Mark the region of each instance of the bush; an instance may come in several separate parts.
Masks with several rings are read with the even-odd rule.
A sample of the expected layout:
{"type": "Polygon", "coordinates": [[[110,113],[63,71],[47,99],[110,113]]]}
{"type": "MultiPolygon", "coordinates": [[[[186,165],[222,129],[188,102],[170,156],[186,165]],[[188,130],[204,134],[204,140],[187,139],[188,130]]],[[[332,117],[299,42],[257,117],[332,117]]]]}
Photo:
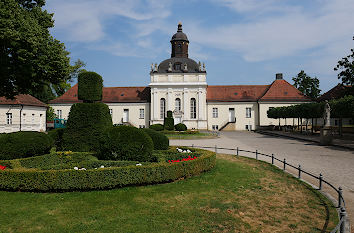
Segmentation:
{"type": "Polygon", "coordinates": [[[82,100],[85,102],[91,102],[98,101],[102,100],[102,94],[103,82],[102,77],[98,74],[94,72],[83,72],[78,75],[78,99],[82,100]]]}
{"type": "Polygon", "coordinates": [[[5,160],[30,157],[37,155],[42,155],[48,153],[52,147],[54,142],[51,137],[44,133],[38,132],[31,132],[19,132],[4,134],[1,135],[0,140],[0,159],[5,160]]]}
{"type": "Polygon", "coordinates": [[[150,125],[149,128],[155,130],[156,131],[160,131],[164,130],[164,126],[161,124],[152,124],[154,125],[150,125]]]}
{"type": "Polygon", "coordinates": [[[6,169],[0,172],[0,190],[25,191],[39,191],[43,192],[54,191],[68,191],[81,190],[79,191],[109,189],[132,185],[137,185],[156,184],[164,182],[170,182],[181,178],[190,177],[212,169],[215,165],[216,156],[214,152],[202,150],[195,150],[203,155],[194,160],[170,164],[166,162],[140,166],[115,167],[100,169],[94,169],[83,171],[77,171],[72,169],[68,170],[48,170],[44,171],[28,170],[16,170],[6,169]]]}
{"type": "Polygon", "coordinates": [[[63,128],[59,128],[51,130],[48,133],[49,136],[53,139],[54,143],[55,147],[56,145],[56,150],[62,150],[63,146],[63,134],[65,129],[63,128]]]}
{"type": "Polygon", "coordinates": [[[98,155],[99,159],[114,160],[130,160],[143,162],[155,160],[152,153],[154,146],[153,142],[150,136],[143,131],[131,126],[118,126],[116,127],[112,127],[107,130],[105,134],[105,141],[101,146],[98,155]]]}
{"type": "Polygon", "coordinates": [[[178,124],[177,124],[174,126],[176,131],[186,131],[187,130],[187,126],[185,124],[181,123],[180,123],[178,124]]]}
{"type": "Polygon", "coordinates": [[[168,117],[164,118],[164,129],[167,130],[174,130],[174,120],[172,116],[172,111],[167,111],[167,116],[168,117]]]}
{"type": "Polygon", "coordinates": [[[103,103],[77,103],[72,106],[69,115],[67,123],[67,127],[64,131],[63,136],[63,143],[62,150],[80,151],[84,152],[91,151],[97,151],[100,144],[104,142],[103,135],[106,129],[112,127],[112,119],[107,105],[103,103]]]}
{"type": "Polygon", "coordinates": [[[168,137],[161,133],[151,129],[143,129],[144,132],[148,134],[151,138],[153,142],[155,151],[156,150],[167,150],[169,146],[169,141],[168,137]]]}

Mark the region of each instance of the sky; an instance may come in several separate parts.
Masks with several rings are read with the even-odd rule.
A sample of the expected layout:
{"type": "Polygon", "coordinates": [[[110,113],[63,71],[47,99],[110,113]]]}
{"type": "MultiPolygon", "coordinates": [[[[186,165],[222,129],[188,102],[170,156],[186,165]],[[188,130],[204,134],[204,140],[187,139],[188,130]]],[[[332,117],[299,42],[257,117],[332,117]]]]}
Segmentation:
{"type": "Polygon", "coordinates": [[[86,69],[100,74],[104,80],[104,86],[110,87],[119,86],[148,86],[150,79],[149,75],[151,63],[159,63],[171,56],[170,39],[177,30],[178,21],[183,23],[183,32],[187,34],[189,41],[189,57],[197,61],[205,62],[207,74],[207,84],[212,85],[267,85],[273,82],[276,73],[283,73],[285,79],[293,85],[292,79],[303,69],[309,76],[319,78],[322,93],[327,91],[339,83],[336,71],[332,70],[341,58],[350,54],[350,49],[354,47],[354,0],[99,0],[47,0],[45,9],[54,14],[55,26],[50,30],[54,37],[64,43],[70,54],[71,62],[80,59],[86,63],[86,69]]]}

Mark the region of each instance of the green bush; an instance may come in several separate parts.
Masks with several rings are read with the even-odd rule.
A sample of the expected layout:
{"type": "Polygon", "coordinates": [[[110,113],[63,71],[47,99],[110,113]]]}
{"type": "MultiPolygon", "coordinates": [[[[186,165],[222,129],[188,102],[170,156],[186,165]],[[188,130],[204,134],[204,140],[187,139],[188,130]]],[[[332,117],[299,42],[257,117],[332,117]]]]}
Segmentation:
{"type": "Polygon", "coordinates": [[[174,130],[174,120],[172,116],[172,111],[167,111],[167,116],[168,117],[164,118],[164,129],[167,130],[174,130]]]}
{"type": "Polygon", "coordinates": [[[37,155],[42,155],[48,153],[52,147],[54,142],[51,137],[44,133],[38,132],[31,132],[19,132],[4,134],[1,135],[0,140],[0,159],[5,160],[30,157],[37,155]]]}
{"type": "Polygon", "coordinates": [[[119,126],[115,127],[112,127],[107,130],[105,134],[105,139],[100,148],[98,155],[99,159],[114,160],[130,160],[143,162],[155,160],[152,154],[153,149],[154,145],[152,140],[150,136],[143,131],[134,127],[128,126],[119,126]]]}
{"type": "Polygon", "coordinates": [[[53,139],[55,147],[56,146],[56,151],[62,150],[63,146],[63,134],[65,129],[63,128],[59,128],[57,129],[53,129],[48,132],[48,135],[53,139]]]}
{"type": "Polygon", "coordinates": [[[176,131],[186,131],[187,130],[187,126],[185,124],[181,123],[180,123],[178,124],[177,124],[174,126],[176,131]]]}
{"type": "Polygon", "coordinates": [[[152,164],[144,166],[136,166],[116,167],[100,169],[94,169],[83,171],[77,171],[72,169],[68,170],[47,170],[43,171],[29,170],[18,170],[6,169],[0,172],[0,190],[25,191],[39,191],[43,192],[54,191],[68,191],[81,190],[79,191],[109,189],[132,185],[137,185],[156,184],[164,182],[170,182],[182,178],[190,177],[212,169],[215,165],[216,156],[214,152],[201,150],[195,150],[203,155],[194,160],[170,164],[165,162],[152,164]]]}
{"type": "Polygon", "coordinates": [[[79,100],[83,100],[85,102],[91,102],[98,101],[102,100],[102,94],[103,82],[102,77],[98,74],[94,72],[83,72],[78,75],[78,98],[79,100]]]}
{"type": "Polygon", "coordinates": [[[169,146],[169,141],[168,137],[161,133],[151,129],[141,129],[150,136],[152,140],[154,145],[154,149],[157,150],[167,150],[169,146]]]}
{"type": "Polygon", "coordinates": [[[160,131],[164,130],[164,126],[161,124],[152,124],[154,125],[150,125],[149,128],[155,130],[156,131],[160,131]]]}
{"type": "Polygon", "coordinates": [[[97,151],[100,144],[104,142],[104,138],[103,135],[106,129],[112,127],[112,121],[108,106],[103,103],[77,103],[72,106],[69,115],[67,123],[67,127],[64,131],[63,136],[63,143],[62,150],[81,151],[85,152],[90,151],[97,151]]]}

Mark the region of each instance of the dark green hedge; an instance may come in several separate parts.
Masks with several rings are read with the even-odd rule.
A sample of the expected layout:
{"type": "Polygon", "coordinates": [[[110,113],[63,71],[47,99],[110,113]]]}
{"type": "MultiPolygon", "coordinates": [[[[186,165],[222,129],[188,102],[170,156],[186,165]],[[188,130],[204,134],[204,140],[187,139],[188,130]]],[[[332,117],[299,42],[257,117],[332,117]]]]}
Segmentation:
{"type": "Polygon", "coordinates": [[[176,131],[186,131],[187,130],[187,126],[185,124],[181,123],[180,123],[178,124],[177,124],[174,126],[176,131]]]}
{"type": "Polygon", "coordinates": [[[68,170],[48,170],[44,171],[26,170],[16,170],[6,169],[0,172],[0,190],[29,191],[40,191],[45,192],[52,191],[69,191],[78,190],[83,191],[90,190],[109,189],[131,185],[136,185],[153,184],[173,181],[185,177],[189,177],[211,169],[215,166],[215,162],[216,158],[215,153],[208,151],[196,150],[203,155],[194,160],[170,164],[165,162],[153,164],[145,166],[131,166],[114,168],[94,169],[84,171],[68,170]]]}
{"type": "Polygon", "coordinates": [[[2,134],[0,138],[0,159],[2,160],[22,158],[30,157],[36,155],[42,155],[48,153],[52,147],[54,142],[51,137],[44,133],[38,132],[31,132],[17,132],[5,134],[2,134]]]}
{"type": "Polygon", "coordinates": [[[157,131],[163,131],[164,130],[164,126],[161,124],[152,124],[154,125],[150,125],[149,128],[154,130],[157,131]]]}
{"type": "Polygon", "coordinates": [[[63,144],[62,149],[64,150],[79,151],[83,152],[92,151],[97,151],[100,144],[104,142],[104,138],[103,135],[106,129],[112,127],[112,119],[107,105],[103,103],[77,103],[72,106],[69,115],[67,123],[67,127],[64,131],[63,136],[63,144]]]}
{"type": "Polygon", "coordinates": [[[143,131],[134,127],[128,126],[123,126],[110,127],[106,132],[104,142],[100,146],[98,157],[99,159],[112,160],[130,160],[144,162],[150,161],[153,162],[154,160],[152,153],[154,146],[153,142],[150,136],[143,131]]]}
{"type": "Polygon", "coordinates": [[[157,150],[167,150],[169,147],[169,141],[168,137],[161,133],[157,131],[150,129],[141,129],[150,136],[152,140],[154,145],[154,149],[157,150]]]}
{"type": "Polygon", "coordinates": [[[164,129],[167,130],[174,130],[174,120],[172,115],[172,111],[167,111],[167,116],[168,117],[164,118],[164,129]]]}
{"type": "Polygon", "coordinates": [[[53,129],[48,132],[48,134],[53,140],[54,142],[55,147],[56,145],[56,150],[58,151],[62,150],[63,146],[63,134],[65,129],[63,128],[56,128],[58,129],[53,129]]]}
{"type": "Polygon", "coordinates": [[[79,100],[83,100],[85,102],[91,102],[98,101],[102,100],[102,94],[103,82],[102,77],[98,74],[94,72],[83,72],[78,75],[78,98],[79,100]]]}

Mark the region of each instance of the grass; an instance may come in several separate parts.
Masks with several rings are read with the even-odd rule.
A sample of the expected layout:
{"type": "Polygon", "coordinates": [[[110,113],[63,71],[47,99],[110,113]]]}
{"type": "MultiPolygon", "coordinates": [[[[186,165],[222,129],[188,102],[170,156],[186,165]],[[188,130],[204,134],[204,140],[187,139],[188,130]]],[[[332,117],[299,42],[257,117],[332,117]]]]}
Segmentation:
{"type": "Polygon", "coordinates": [[[226,155],[218,155],[216,167],[211,171],[195,177],[166,184],[136,187],[129,187],[106,191],[58,193],[38,193],[0,192],[1,207],[0,218],[0,232],[321,232],[328,217],[327,226],[327,231],[333,227],[338,220],[336,210],[325,198],[305,184],[275,168],[265,163],[246,158],[232,158],[226,155]]]}

